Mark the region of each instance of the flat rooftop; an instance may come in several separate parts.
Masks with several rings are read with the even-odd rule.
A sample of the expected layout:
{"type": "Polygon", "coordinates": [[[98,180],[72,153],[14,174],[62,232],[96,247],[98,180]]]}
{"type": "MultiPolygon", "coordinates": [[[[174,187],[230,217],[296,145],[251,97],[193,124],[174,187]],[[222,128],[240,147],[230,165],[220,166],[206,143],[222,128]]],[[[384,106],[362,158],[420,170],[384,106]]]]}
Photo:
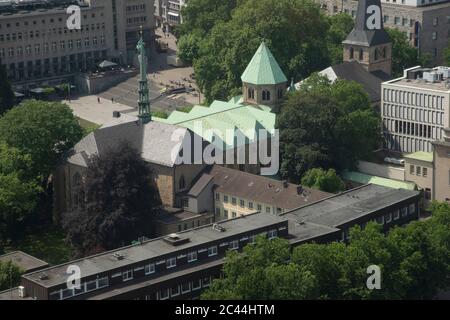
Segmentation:
{"type": "Polygon", "coordinates": [[[450,88],[446,87],[445,79],[444,81],[432,82],[427,82],[424,80],[416,80],[402,78],[396,79],[389,81],[385,82],[382,84],[399,85],[407,87],[425,90],[436,90],[445,92],[450,93],[450,88]]]}
{"type": "Polygon", "coordinates": [[[164,237],[154,239],[138,244],[125,247],[84,258],[24,275],[23,277],[35,282],[44,287],[50,287],[65,283],[67,279],[67,275],[66,270],[69,265],[76,265],[80,267],[83,278],[109,271],[135,263],[143,262],[150,259],[207,243],[213,241],[252,231],[264,227],[277,224],[287,219],[275,215],[258,213],[234,219],[222,221],[217,223],[227,230],[222,232],[215,230],[209,225],[177,233],[180,237],[189,238],[189,242],[175,246],[172,245],[163,240],[164,237]],[[125,257],[121,260],[117,260],[112,254],[119,253],[125,257]],[[43,272],[49,277],[42,281],[39,277],[43,272]]]}
{"type": "Polygon", "coordinates": [[[25,273],[30,272],[48,267],[50,265],[44,261],[34,257],[21,251],[14,251],[0,256],[0,262],[7,262],[11,261],[15,265],[22,269],[25,273]]]}
{"type": "Polygon", "coordinates": [[[289,212],[281,216],[292,220],[309,222],[330,227],[337,227],[345,223],[379,210],[419,195],[419,191],[415,191],[402,189],[393,189],[372,184],[368,184],[334,196],[307,206],[289,212]]]}
{"type": "Polygon", "coordinates": [[[341,233],[340,229],[323,225],[321,225],[309,222],[305,222],[293,219],[297,217],[290,216],[288,221],[289,239],[290,243],[293,244],[304,242],[323,236],[336,233],[341,233]]]}

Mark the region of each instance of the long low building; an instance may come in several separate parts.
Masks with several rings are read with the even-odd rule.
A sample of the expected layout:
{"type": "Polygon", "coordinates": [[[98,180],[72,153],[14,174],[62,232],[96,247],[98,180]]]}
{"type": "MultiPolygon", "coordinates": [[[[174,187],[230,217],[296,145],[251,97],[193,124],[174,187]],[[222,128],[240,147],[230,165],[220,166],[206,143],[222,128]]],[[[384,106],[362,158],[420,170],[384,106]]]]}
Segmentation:
{"type": "Polygon", "coordinates": [[[256,236],[263,235],[270,239],[277,237],[286,239],[294,246],[310,242],[325,243],[336,241],[347,241],[349,228],[358,225],[364,227],[369,221],[375,221],[383,225],[385,231],[396,225],[402,225],[419,218],[419,201],[420,195],[418,191],[395,189],[369,184],[340,194],[329,197],[280,215],[259,212],[177,233],[99,254],[23,275],[21,287],[0,293],[0,299],[29,299],[48,300],[81,299],[103,300],[108,299],[145,299],[149,300],[182,299],[190,299],[199,297],[200,293],[211,284],[212,280],[220,276],[226,252],[230,250],[242,250],[244,246],[255,241],[256,236]],[[69,266],[80,268],[80,285],[78,289],[68,287],[69,273],[69,266]]]}

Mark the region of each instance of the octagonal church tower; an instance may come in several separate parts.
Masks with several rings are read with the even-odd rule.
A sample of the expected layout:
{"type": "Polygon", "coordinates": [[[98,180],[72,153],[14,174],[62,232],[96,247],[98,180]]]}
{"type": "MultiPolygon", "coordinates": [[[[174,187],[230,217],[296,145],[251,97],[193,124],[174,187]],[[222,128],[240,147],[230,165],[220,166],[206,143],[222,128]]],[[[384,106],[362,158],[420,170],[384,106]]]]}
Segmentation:
{"type": "Polygon", "coordinates": [[[275,106],[282,100],[286,92],[288,80],[270,51],[264,42],[262,42],[241,77],[243,85],[243,99],[244,103],[260,105],[275,106]]]}

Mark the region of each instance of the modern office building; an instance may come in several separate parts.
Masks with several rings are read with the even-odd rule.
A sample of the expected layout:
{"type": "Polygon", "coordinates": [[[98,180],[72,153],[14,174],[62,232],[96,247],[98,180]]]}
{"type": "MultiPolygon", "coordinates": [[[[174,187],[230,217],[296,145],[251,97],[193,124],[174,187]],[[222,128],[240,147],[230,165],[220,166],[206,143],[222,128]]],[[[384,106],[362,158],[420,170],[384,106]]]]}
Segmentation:
{"type": "MultiPolygon", "coordinates": [[[[412,45],[419,49],[421,54],[430,54],[433,64],[438,65],[442,63],[442,54],[444,49],[449,46],[450,28],[450,1],[446,0],[382,0],[383,19],[385,27],[395,28],[405,33],[412,45]]],[[[316,0],[328,14],[335,14],[341,12],[345,12],[356,18],[357,12],[358,0],[316,0]]]]}
{"type": "Polygon", "coordinates": [[[395,225],[402,225],[418,218],[419,214],[418,202],[420,195],[418,191],[387,188],[374,185],[366,185],[322,200],[280,215],[264,213],[255,213],[162,237],[128,246],[23,275],[21,286],[0,293],[0,299],[27,299],[50,300],[75,299],[103,300],[108,299],[145,299],[149,300],[186,299],[197,298],[204,289],[208,287],[213,279],[219,277],[227,250],[241,250],[246,245],[254,242],[256,236],[262,235],[270,239],[278,237],[287,239],[294,246],[310,242],[325,243],[336,241],[346,242],[349,237],[349,228],[356,225],[364,226],[371,220],[383,225],[385,232],[395,225]],[[76,266],[80,268],[81,282],[80,288],[71,288],[67,286],[68,266],[76,266]]]}
{"type": "Polygon", "coordinates": [[[432,152],[432,142],[436,140],[442,140],[444,136],[444,129],[450,127],[450,116],[449,112],[450,96],[450,69],[446,67],[439,67],[432,69],[426,69],[417,67],[404,70],[404,77],[382,83],[382,115],[384,139],[384,145],[385,149],[406,153],[411,153],[419,151],[432,152]]]}
{"type": "Polygon", "coordinates": [[[175,26],[183,22],[181,12],[182,8],[187,5],[187,0],[155,0],[155,16],[157,20],[159,25],[163,25],[167,26],[168,24],[170,30],[170,26],[175,26]]]}
{"type": "Polygon", "coordinates": [[[17,1],[13,0],[4,3],[0,7],[0,61],[7,71],[8,77],[15,87],[28,87],[37,84],[57,84],[78,72],[88,70],[104,59],[109,59],[118,63],[132,65],[135,61],[135,47],[138,40],[139,32],[142,26],[145,41],[150,44],[154,36],[154,27],[153,5],[149,5],[145,0],[85,0],[81,1],[73,0],[17,1]],[[65,11],[72,5],[80,7],[80,15],[81,29],[68,29],[67,22],[73,12],[69,14],[65,11]]]}

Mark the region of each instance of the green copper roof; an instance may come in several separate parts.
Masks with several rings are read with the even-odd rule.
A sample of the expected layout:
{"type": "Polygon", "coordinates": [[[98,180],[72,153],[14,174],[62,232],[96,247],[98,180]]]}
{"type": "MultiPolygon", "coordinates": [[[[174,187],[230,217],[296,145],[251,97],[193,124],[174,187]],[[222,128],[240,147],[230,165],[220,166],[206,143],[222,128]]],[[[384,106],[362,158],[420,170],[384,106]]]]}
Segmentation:
{"type": "Polygon", "coordinates": [[[209,142],[213,142],[213,129],[225,136],[220,137],[216,134],[214,139],[221,138],[224,145],[224,149],[226,150],[243,145],[239,140],[235,141],[233,136],[230,137],[226,136],[227,130],[233,130],[242,134],[248,140],[243,143],[251,142],[257,140],[257,130],[261,129],[265,129],[270,132],[275,128],[275,114],[268,111],[262,110],[249,105],[237,104],[231,102],[215,101],[208,107],[196,106],[188,113],[173,111],[167,119],[154,118],[154,121],[178,125],[189,129],[201,136],[209,142]]]}
{"type": "Polygon", "coordinates": [[[258,85],[270,85],[282,83],[287,82],[287,79],[277,62],[270,51],[267,47],[263,41],[260,46],[251,60],[241,77],[242,82],[258,85]]]}
{"type": "Polygon", "coordinates": [[[413,153],[404,155],[405,158],[423,161],[428,162],[433,162],[433,153],[431,152],[424,152],[420,151],[413,153]]]}
{"type": "Polygon", "coordinates": [[[344,171],[342,175],[343,179],[349,181],[355,182],[361,184],[373,184],[392,188],[396,189],[400,189],[415,190],[416,186],[414,183],[396,180],[384,178],[353,171],[344,171]]]}

